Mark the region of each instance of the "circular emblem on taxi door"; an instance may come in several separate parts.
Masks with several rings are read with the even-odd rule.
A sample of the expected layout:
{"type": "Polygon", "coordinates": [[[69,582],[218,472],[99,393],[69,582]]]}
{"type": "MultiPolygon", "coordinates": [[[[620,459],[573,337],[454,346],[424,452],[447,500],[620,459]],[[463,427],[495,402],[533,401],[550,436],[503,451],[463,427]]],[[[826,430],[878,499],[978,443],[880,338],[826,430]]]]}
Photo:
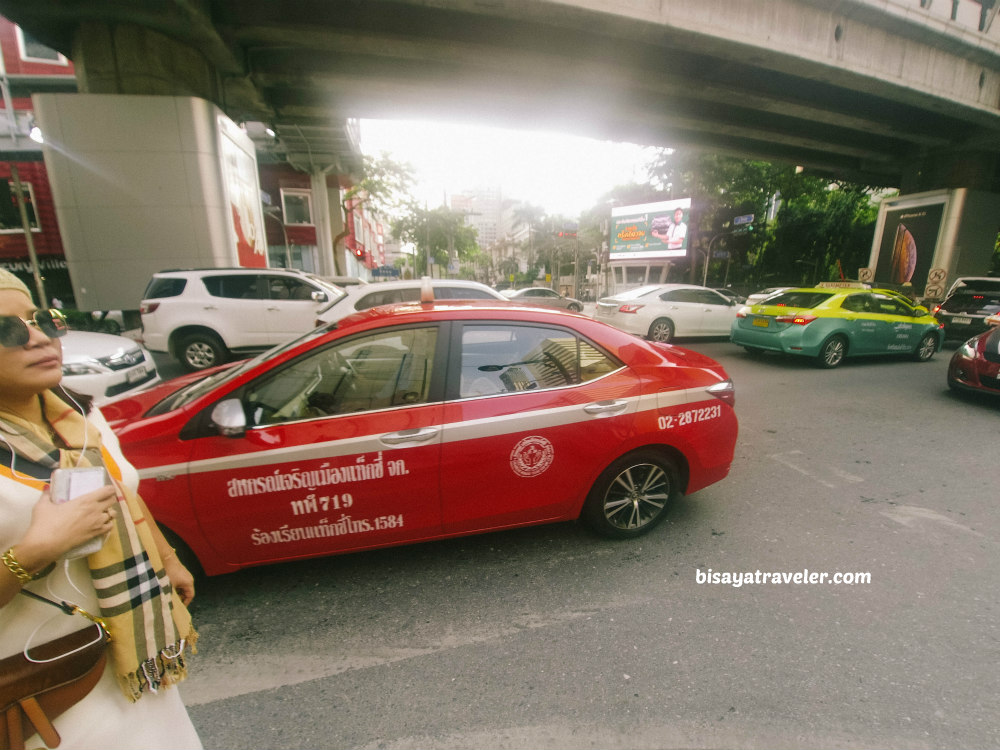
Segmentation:
{"type": "Polygon", "coordinates": [[[553,462],[554,454],[554,449],[550,441],[540,436],[529,436],[516,443],[510,455],[510,462],[512,470],[519,476],[529,478],[537,476],[545,472],[553,462]]]}

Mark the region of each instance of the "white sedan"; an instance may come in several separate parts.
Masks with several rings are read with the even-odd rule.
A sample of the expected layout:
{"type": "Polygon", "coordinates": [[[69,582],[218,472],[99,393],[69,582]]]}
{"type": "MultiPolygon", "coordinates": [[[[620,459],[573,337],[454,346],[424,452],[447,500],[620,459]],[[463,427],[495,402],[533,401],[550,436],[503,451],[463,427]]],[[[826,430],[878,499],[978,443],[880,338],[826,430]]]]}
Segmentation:
{"type": "Polygon", "coordinates": [[[632,289],[614,296],[601,299],[597,304],[595,319],[608,323],[622,330],[642,336],[654,341],[667,342],[676,337],[709,336],[728,336],[736,313],[743,305],[707,287],[683,284],[661,284],[632,289]]]}
{"type": "Polygon", "coordinates": [[[134,340],[123,336],[75,330],[70,330],[60,339],[63,352],[63,384],[72,391],[92,397],[99,403],[111,398],[160,381],[156,366],[149,352],[134,340]]]}

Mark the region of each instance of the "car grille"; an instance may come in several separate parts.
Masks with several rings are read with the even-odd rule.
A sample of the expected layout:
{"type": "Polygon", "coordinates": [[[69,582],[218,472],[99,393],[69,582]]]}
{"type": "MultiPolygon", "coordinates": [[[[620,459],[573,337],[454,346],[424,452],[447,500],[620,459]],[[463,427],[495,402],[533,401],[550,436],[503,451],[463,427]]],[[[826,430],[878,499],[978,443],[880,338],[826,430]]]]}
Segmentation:
{"type": "Polygon", "coordinates": [[[141,348],[136,348],[114,357],[105,357],[97,359],[101,364],[115,371],[132,367],[144,361],[145,358],[141,348]]]}
{"type": "Polygon", "coordinates": [[[157,375],[156,369],[151,369],[143,379],[133,382],[124,382],[110,387],[105,390],[105,397],[112,397],[133,389],[154,379],[157,375]]]}

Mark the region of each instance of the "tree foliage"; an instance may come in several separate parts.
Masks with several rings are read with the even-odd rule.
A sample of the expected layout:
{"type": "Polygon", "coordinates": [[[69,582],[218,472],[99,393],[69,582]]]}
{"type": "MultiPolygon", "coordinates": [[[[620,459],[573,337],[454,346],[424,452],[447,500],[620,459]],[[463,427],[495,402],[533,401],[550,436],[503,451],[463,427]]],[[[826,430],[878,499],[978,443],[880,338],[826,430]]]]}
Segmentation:
{"type": "Polygon", "coordinates": [[[459,262],[470,262],[478,249],[476,228],[465,225],[465,214],[443,206],[433,209],[422,208],[411,205],[409,212],[396,218],[392,223],[393,236],[402,242],[414,244],[416,250],[414,262],[418,275],[426,273],[428,254],[435,264],[446,265],[453,259],[459,262]]]}
{"type": "Polygon", "coordinates": [[[708,275],[716,284],[726,280],[760,285],[766,282],[808,283],[839,278],[841,273],[853,279],[859,267],[867,265],[878,211],[871,186],[845,182],[833,182],[828,178],[807,174],[793,166],[735,158],[716,154],[662,150],[650,167],[651,182],[664,197],[692,197],[693,232],[689,233],[696,264],[711,250],[724,249],[728,257],[724,260],[713,259],[708,275]],[[735,216],[754,214],[753,231],[741,233],[731,223],[735,216]]]}

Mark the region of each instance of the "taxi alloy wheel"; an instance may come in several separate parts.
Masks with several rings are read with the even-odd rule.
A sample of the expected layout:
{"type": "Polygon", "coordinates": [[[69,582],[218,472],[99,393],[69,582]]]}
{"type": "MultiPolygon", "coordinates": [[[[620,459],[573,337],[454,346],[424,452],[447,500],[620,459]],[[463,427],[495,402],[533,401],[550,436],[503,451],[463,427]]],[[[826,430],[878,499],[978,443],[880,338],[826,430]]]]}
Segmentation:
{"type": "Polygon", "coordinates": [[[921,362],[928,361],[933,357],[937,350],[937,336],[932,333],[927,333],[921,339],[913,355],[914,359],[921,362]]]}
{"type": "Polygon", "coordinates": [[[831,369],[837,367],[843,360],[847,352],[847,341],[842,335],[834,335],[825,341],[821,347],[817,360],[820,367],[827,369],[831,369]]]}
{"type": "Polygon", "coordinates": [[[585,501],[582,518],[595,531],[605,536],[617,538],[635,537],[645,533],[662,521],[671,502],[679,493],[679,472],[671,460],[653,451],[645,450],[626,455],[612,463],[598,478],[585,501]]]}
{"type": "Polygon", "coordinates": [[[649,330],[648,338],[653,341],[663,343],[668,343],[674,336],[675,329],[673,323],[668,319],[662,318],[654,321],[649,330]]]}

